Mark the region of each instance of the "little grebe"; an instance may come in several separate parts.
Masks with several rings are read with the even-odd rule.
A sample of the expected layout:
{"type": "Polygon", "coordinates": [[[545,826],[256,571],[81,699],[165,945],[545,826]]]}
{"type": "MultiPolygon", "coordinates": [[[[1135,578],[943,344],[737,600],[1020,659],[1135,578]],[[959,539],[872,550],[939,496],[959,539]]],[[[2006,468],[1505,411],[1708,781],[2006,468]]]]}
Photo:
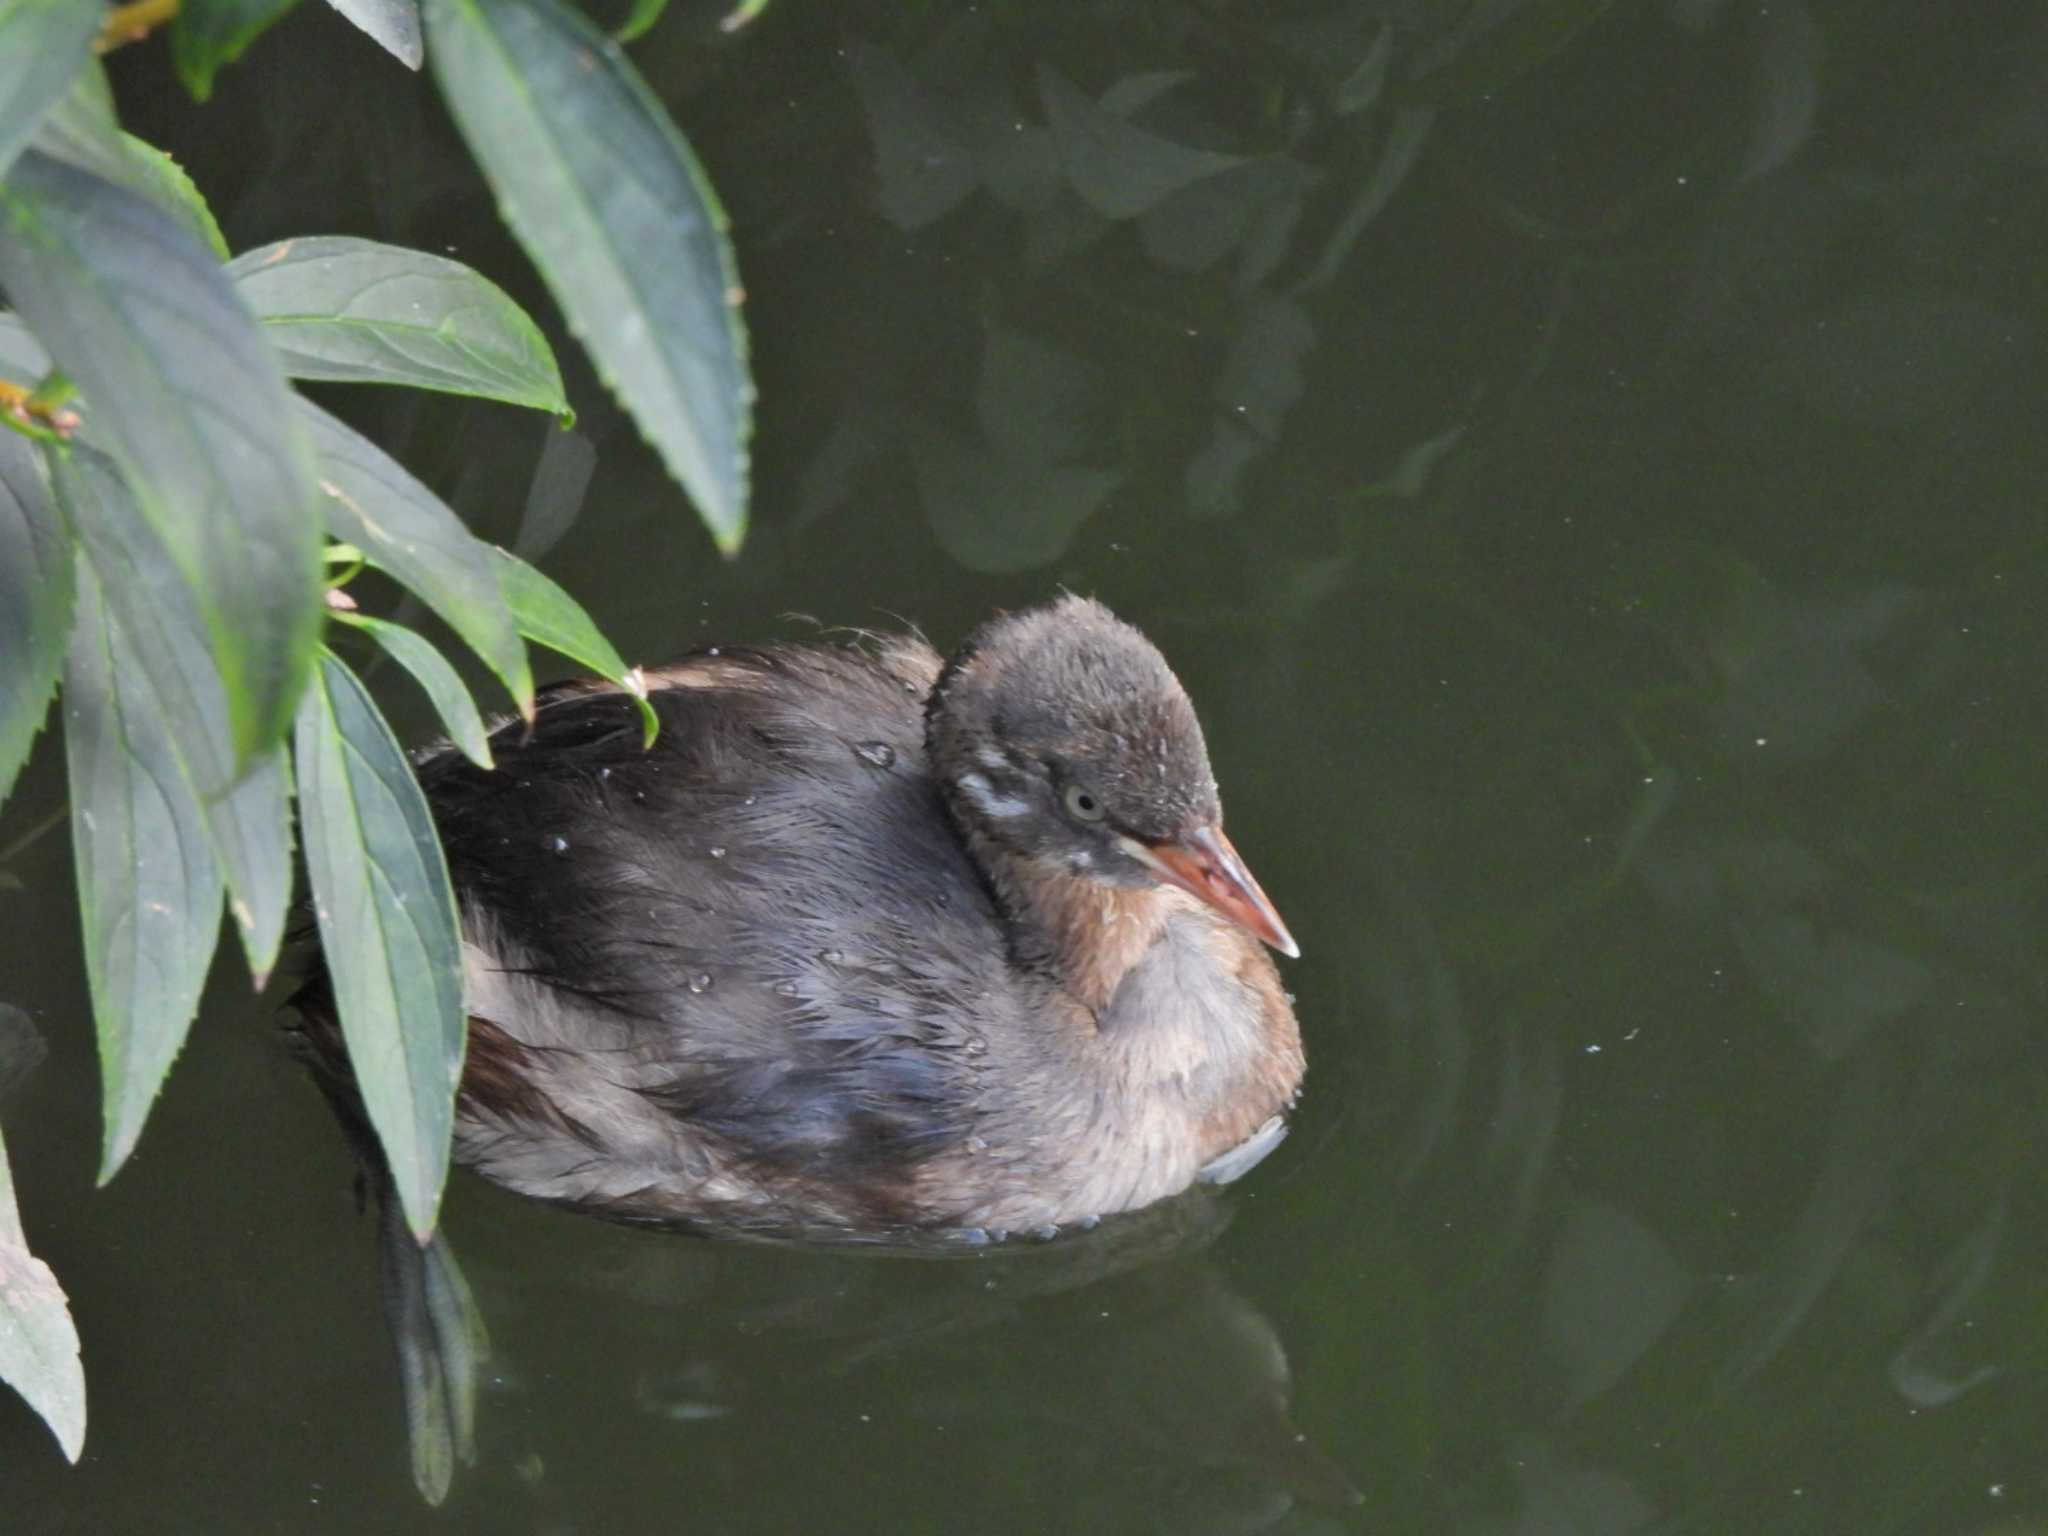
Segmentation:
{"type": "MultiPolygon", "coordinates": [[[[1159,1201],[1201,1178],[1232,1178],[1277,1142],[1305,1065],[1294,1013],[1261,942],[1294,956],[1294,941],[1228,841],[1201,730],[1188,696],[1154,645],[1095,601],[1073,597],[984,623],[947,662],[918,637],[705,652],[648,675],[661,735],[647,751],[631,699],[593,682],[548,689],[532,726],[510,723],[493,737],[494,771],[444,749],[419,765],[462,908],[469,1037],[455,1132],[455,1158],[512,1190],[612,1217],[730,1233],[876,1239],[915,1231],[1042,1231],[1159,1201]]],[[[331,1091],[348,1101],[346,1056],[317,978],[302,1003],[304,1044],[331,1091]]]]}

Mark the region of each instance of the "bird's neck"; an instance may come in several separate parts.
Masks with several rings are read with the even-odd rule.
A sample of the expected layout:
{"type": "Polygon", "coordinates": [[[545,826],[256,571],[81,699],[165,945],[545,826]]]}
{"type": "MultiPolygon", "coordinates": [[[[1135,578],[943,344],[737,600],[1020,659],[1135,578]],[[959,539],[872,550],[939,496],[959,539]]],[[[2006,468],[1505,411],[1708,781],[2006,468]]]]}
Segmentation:
{"type": "Polygon", "coordinates": [[[1020,964],[1049,975],[1061,989],[1092,1016],[1100,1017],[1133,967],[1160,939],[1174,906],[1164,887],[1122,889],[993,849],[983,857],[1011,924],[1012,953],[1020,964]]]}
{"type": "MultiPolygon", "coordinates": [[[[1300,1038],[1288,998],[1260,945],[1192,900],[1164,887],[1126,891],[998,854],[984,859],[1008,920],[1013,961],[1048,978],[1056,990],[1048,1012],[1067,1026],[1035,1035],[1039,1057],[1031,1121],[1069,1127],[1058,1148],[1059,1168],[1035,1171],[1033,1200],[1057,1190],[1055,1220],[1134,1207],[1183,1188],[1202,1166],[1242,1143],[1291,1104],[1304,1070],[1300,1038]]],[[[1019,1224],[1013,1212],[993,1207],[998,1225],[1019,1224]]]]}

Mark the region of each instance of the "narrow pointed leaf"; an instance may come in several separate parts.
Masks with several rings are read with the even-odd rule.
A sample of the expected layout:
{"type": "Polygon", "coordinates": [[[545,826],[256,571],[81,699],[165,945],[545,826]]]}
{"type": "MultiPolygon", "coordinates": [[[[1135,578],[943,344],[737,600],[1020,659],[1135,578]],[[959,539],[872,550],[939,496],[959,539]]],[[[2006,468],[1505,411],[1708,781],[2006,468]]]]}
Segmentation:
{"type": "Polygon", "coordinates": [[[333,7],[408,68],[417,71],[422,65],[424,54],[420,14],[417,0],[329,0],[333,7]]]}
{"type": "Polygon", "coordinates": [[[618,46],[578,12],[552,0],[427,0],[425,10],[435,76],[469,145],[499,195],[502,211],[606,379],[692,499],[721,549],[735,551],[745,534],[753,389],[738,308],[740,289],[723,213],[688,144],[618,46]]]}
{"type": "Polygon", "coordinates": [[[200,808],[230,891],[229,909],[252,971],[260,984],[276,961],[292,896],[289,784],[281,749],[269,749],[237,776],[227,699],[208,647],[195,602],[111,459],[81,442],[55,460],[55,488],[105,601],[133,649],[140,677],[162,713],[189,796],[200,808]]]}
{"type": "Polygon", "coordinates": [[[311,465],[281,373],[258,327],[202,244],[153,205],[123,188],[31,149],[0,185],[0,281],[54,361],[89,397],[92,429],[112,444],[140,504],[194,592],[225,684],[239,760],[250,761],[280,736],[307,676],[321,612],[319,542],[311,465]]]}
{"type": "Polygon", "coordinates": [[[110,83],[103,66],[88,53],[87,59],[65,79],[62,90],[48,107],[44,119],[34,130],[33,141],[42,152],[113,180],[120,180],[114,169],[119,157],[114,150],[120,131],[110,83]]]}
{"type": "Polygon", "coordinates": [[[62,1290],[50,1268],[27,1250],[4,1146],[0,1144],[0,1381],[14,1387],[50,1428],[68,1460],[75,1464],[82,1450],[86,1425],[85,1389],[78,1337],[62,1290]]]}
{"type": "Polygon", "coordinates": [[[497,575],[490,547],[475,538],[452,510],[382,450],[318,407],[302,400],[298,403],[318,454],[320,487],[327,526],[335,537],[360,549],[368,561],[408,587],[454,630],[504,682],[522,714],[530,715],[534,704],[530,663],[497,575]]]}
{"type": "Polygon", "coordinates": [[[0,431],[0,803],[4,801],[42,723],[63,662],[74,597],[72,544],[54,504],[41,452],[25,438],[0,431]]]}
{"type": "Polygon", "coordinates": [[[36,149],[139,194],[187,228],[224,262],[229,255],[226,243],[209,208],[188,175],[169,155],[120,129],[104,68],[94,60],[74,79],[70,92],[51,110],[34,139],[36,149]]]}
{"type": "Polygon", "coordinates": [[[532,566],[505,551],[493,549],[505,593],[523,636],[571,659],[615,683],[634,697],[642,720],[644,741],[651,746],[659,729],[656,715],[646,697],[645,682],[637,668],[629,668],[583,609],[560,586],[532,566]]]}
{"type": "Polygon", "coordinates": [[[230,252],[217,220],[191,177],[172,156],[141,139],[124,132],[120,135],[129,171],[122,183],[143,195],[199,236],[208,249],[224,263],[230,252]]]}
{"type": "Polygon", "coordinates": [[[132,1150],[160,1085],[186,1036],[219,934],[222,880],[202,811],[190,792],[157,697],[128,638],[104,601],[92,567],[80,558],[77,620],[66,668],[64,711],[74,849],[88,978],[100,1051],[104,1116],[102,1181],[111,1176],[132,1150]]]}
{"type": "Polygon", "coordinates": [[[91,45],[105,14],[101,0],[0,0],[0,177],[32,138],[44,117],[70,89],[74,77],[89,63],[91,45]]]}
{"type": "Polygon", "coordinates": [[[246,252],[228,268],[241,296],[262,322],[287,374],[297,378],[407,385],[527,405],[566,418],[571,415],[553,354],[538,327],[502,289],[460,263],[433,255],[355,238],[309,236],[246,252]]]}
{"type": "Polygon", "coordinates": [[[211,96],[217,70],[239,58],[263,32],[278,21],[296,4],[296,0],[181,0],[171,31],[171,54],[181,79],[195,98],[203,102],[211,96]]]}
{"type": "Polygon", "coordinates": [[[466,1042],[458,920],[449,877],[428,807],[404,754],[362,685],[339,660],[323,651],[315,684],[302,701],[297,727],[296,752],[306,855],[319,930],[344,1036],[369,1119],[379,1138],[410,1227],[422,1243],[432,1234],[448,1163],[454,1101],[466,1042]]]}
{"type": "Polygon", "coordinates": [[[428,695],[454,745],[479,766],[488,769],[494,766],[485,723],[470,693],[452,666],[431,643],[406,627],[366,615],[341,613],[335,616],[344,623],[369,635],[392,659],[408,671],[428,695]]]}

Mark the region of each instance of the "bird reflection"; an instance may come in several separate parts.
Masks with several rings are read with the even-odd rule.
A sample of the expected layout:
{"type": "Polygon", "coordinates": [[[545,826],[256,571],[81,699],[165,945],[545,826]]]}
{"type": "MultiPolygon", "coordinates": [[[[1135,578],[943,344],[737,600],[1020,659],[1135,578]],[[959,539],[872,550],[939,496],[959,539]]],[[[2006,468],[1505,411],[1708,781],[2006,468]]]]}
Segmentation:
{"type": "Polygon", "coordinates": [[[667,1233],[578,1228],[569,1270],[538,1269],[521,1212],[495,1228],[471,1260],[473,1295],[444,1236],[420,1251],[395,1220],[383,1224],[387,1306],[398,1345],[416,1482],[430,1503],[446,1498],[465,1459],[477,1484],[525,1483],[527,1496],[593,1518],[632,1491],[616,1474],[624,1463],[672,1466],[708,1499],[719,1475],[745,1477],[748,1510],[817,1529],[822,1516],[790,1505],[883,1471],[891,1500],[932,1509],[1002,1495],[1000,1517],[978,1509],[976,1528],[1159,1529],[1220,1534],[1273,1529],[1300,1505],[1343,1508],[1361,1496],[1289,1420],[1290,1364],[1272,1324],[1226,1282],[1206,1251],[1230,1220],[1227,1197],[1201,1190],[1083,1234],[968,1253],[877,1254],[679,1241],[667,1233]],[[481,1306],[499,1319],[494,1358],[483,1343],[481,1306]],[[1021,1453],[1032,1470],[1022,1487],[1003,1485],[1021,1453]],[[601,1422],[602,1457],[575,1448],[601,1422]],[[550,1402],[583,1404],[584,1414],[550,1414],[550,1402]]]}

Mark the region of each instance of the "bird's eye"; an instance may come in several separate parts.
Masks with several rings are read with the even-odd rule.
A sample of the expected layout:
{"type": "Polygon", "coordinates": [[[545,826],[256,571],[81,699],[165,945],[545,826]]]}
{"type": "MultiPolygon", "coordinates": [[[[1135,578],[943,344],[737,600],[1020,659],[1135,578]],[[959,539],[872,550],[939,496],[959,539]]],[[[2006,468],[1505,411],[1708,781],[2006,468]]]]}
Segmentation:
{"type": "Polygon", "coordinates": [[[1068,785],[1064,792],[1063,801],[1065,809],[1072,818],[1081,822],[1092,823],[1102,821],[1106,814],[1104,807],[1096,796],[1080,785],[1068,785]]]}

